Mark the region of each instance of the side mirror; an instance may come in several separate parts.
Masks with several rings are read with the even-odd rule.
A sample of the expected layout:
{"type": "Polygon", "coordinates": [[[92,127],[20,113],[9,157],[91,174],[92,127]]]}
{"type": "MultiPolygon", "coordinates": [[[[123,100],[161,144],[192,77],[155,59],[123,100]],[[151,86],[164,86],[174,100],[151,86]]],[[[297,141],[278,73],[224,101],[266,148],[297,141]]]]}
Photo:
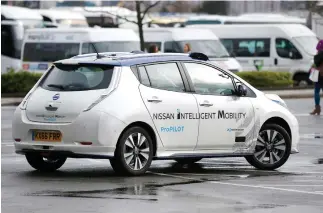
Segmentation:
{"type": "Polygon", "coordinates": [[[240,84],[239,86],[238,84],[237,92],[239,96],[246,96],[247,94],[247,88],[244,86],[240,84]]]}

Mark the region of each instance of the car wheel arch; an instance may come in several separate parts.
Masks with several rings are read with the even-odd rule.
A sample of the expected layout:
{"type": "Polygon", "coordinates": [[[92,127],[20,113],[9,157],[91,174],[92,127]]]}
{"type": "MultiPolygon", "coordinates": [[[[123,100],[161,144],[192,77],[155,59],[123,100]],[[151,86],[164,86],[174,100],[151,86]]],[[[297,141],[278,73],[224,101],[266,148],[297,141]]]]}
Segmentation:
{"type": "Polygon", "coordinates": [[[151,126],[145,122],[140,121],[136,121],[136,122],[131,123],[125,127],[121,133],[120,134],[118,138],[118,143],[124,132],[128,130],[130,128],[135,126],[144,128],[148,133],[150,136],[152,140],[153,148],[153,156],[155,156],[157,151],[157,137],[155,132],[151,126]]]}
{"type": "Polygon", "coordinates": [[[261,125],[264,126],[266,124],[273,123],[271,124],[276,124],[284,128],[287,132],[290,137],[291,141],[292,139],[292,135],[290,126],[286,120],[280,117],[276,116],[274,117],[269,118],[261,125]]]}

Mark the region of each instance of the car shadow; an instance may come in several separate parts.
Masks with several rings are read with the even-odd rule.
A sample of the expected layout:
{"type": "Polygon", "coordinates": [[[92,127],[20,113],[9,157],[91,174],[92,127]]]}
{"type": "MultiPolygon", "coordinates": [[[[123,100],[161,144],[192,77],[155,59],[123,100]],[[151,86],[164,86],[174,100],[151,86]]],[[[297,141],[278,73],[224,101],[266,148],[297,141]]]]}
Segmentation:
{"type": "MultiPolygon", "coordinates": [[[[287,175],[291,175],[291,173],[282,172],[278,170],[271,171],[261,170],[256,169],[253,167],[246,164],[228,162],[217,166],[216,163],[202,162],[193,163],[189,164],[184,164],[175,162],[165,163],[152,164],[151,168],[144,174],[140,176],[134,176],[133,178],[147,177],[154,176],[162,174],[169,175],[176,173],[177,174],[179,173],[183,175],[191,175],[189,174],[199,175],[222,176],[220,175],[233,176],[243,175],[250,177],[268,176],[287,175]]],[[[19,176],[27,177],[32,178],[51,178],[44,181],[56,181],[59,179],[80,179],[92,181],[94,179],[108,178],[111,180],[116,179],[120,182],[120,178],[130,178],[132,177],[116,174],[108,163],[106,167],[88,167],[64,168],[64,166],[60,169],[56,171],[52,172],[42,172],[34,170],[27,171],[19,173],[19,176]]]]}

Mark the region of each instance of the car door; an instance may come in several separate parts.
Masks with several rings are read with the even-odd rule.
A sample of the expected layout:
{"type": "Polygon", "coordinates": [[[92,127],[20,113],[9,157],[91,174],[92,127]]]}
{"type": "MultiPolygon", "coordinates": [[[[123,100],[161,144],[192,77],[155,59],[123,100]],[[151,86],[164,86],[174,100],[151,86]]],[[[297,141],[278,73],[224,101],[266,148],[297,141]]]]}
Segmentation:
{"type": "Polygon", "coordinates": [[[196,150],[210,149],[215,150],[219,150],[231,152],[236,147],[245,147],[246,144],[250,144],[253,137],[254,117],[254,110],[251,102],[248,97],[238,97],[235,93],[235,87],[231,77],[217,69],[208,65],[192,62],[185,62],[183,65],[195,92],[194,96],[196,97],[198,105],[200,122],[199,127],[199,131],[198,142],[196,150]]]}
{"type": "MultiPolygon", "coordinates": [[[[274,52],[276,53],[275,60],[275,66],[274,71],[288,72],[289,71],[293,68],[299,69],[301,70],[303,68],[302,63],[302,58],[303,58],[301,54],[295,46],[290,40],[283,38],[275,38],[275,50],[274,52]]],[[[310,69],[310,67],[308,61],[305,65],[305,69],[306,71],[310,69]]]]}
{"type": "Polygon", "coordinates": [[[197,115],[198,111],[197,103],[193,94],[187,92],[187,89],[184,85],[184,79],[176,62],[171,63],[163,63],[147,65],[138,67],[139,75],[142,83],[139,87],[143,101],[148,110],[164,146],[165,150],[188,150],[192,151],[195,147],[197,143],[198,131],[198,124],[199,120],[195,117],[197,115]]]}

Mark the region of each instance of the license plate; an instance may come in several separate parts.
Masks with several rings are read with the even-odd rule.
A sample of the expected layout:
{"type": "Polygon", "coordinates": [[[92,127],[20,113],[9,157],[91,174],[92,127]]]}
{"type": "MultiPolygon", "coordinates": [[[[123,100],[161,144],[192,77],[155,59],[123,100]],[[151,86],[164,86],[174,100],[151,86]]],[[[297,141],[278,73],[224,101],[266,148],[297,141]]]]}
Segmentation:
{"type": "Polygon", "coordinates": [[[33,131],[32,138],[33,141],[37,141],[54,142],[61,142],[62,138],[62,134],[58,131],[41,131],[35,130],[37,131],[33,131]]]}

